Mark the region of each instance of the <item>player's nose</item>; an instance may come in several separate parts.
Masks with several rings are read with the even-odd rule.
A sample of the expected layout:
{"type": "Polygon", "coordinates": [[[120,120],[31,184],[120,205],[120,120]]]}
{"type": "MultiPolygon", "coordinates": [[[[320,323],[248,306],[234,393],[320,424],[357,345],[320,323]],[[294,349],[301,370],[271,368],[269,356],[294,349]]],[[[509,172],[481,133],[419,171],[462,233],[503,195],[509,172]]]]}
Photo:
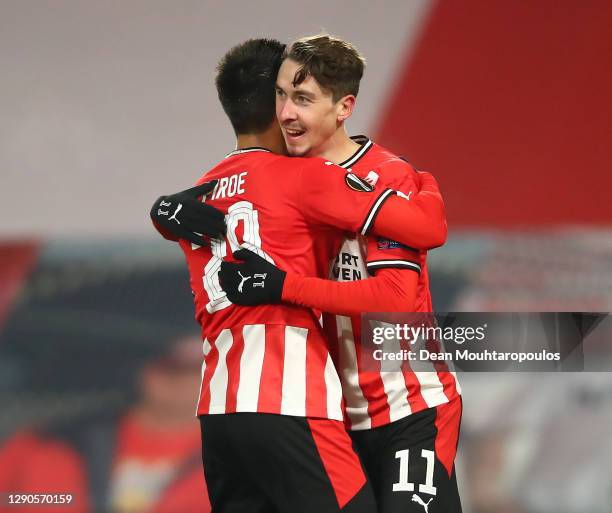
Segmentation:
{"type": "Polygon", "coordinates": [[[288,100],[281,105],[277,115],[280,123],[282,123],[287,121],[291,121],[296,119],[296,111],[292,101],[288,100]]]}

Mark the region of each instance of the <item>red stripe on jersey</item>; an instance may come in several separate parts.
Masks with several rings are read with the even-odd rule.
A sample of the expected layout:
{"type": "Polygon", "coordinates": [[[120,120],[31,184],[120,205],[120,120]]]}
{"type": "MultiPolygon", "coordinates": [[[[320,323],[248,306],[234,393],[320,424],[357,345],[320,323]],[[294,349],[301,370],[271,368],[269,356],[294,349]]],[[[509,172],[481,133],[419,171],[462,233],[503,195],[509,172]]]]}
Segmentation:
{"type": "Polygon", "coordinates": [[[316,446],[326,472],[329,478],[340,508],[341,509],[353,498],[366,483],[366,477],[360,461],[352,446],[352,442],[341,422],[324,419],[307,419],[316,446]]]}
{"type": "Polygon", "coordinates": [[[447,398],[451,401],[461,396],[460,395],[457,390],[456,378],[450,371],[438,372],[438,376],[443,386],[443,391],[447,398]]]}
{"type": "Polygon", "coordinates": [[[329,345],[329,352],[332,359],[336,365],[339,360],[339,346],[337,326],[337,319],[336,315],[328,314],[323,312],[323,330],[329,345]]]}
{"type": "Polygon", "coordinates": [[[327,393],[327,387],[325,381],[325,368],[328,356],[328,349],[326,345],[322,344],[317,336],[313,341],[313,330],[308,333],[306,344],[306,417],[317,417],[321,416],[325,417],[328,415],[327,408],[327,404],[321,405],[321,397],[326,397],[327,393]]]}
{"type": "Polygon", "coordinates": [[[436,407],[436,414],[435,425],[437,429],[437,433],[435,441],[435,452],[437,457],[444,466],[450,478],[452,471],[457,449],[460,426],[462,410],[462,401],[459,395],[455,400],[436,407]]]}
{"type": "MultiPolygon", "coordinates": [[[[339,345],[338,334],[337,319],[336,315],[324,313],[322,313],[323,325],[323,329],[328,345],[329,354],[335,367],[338,368],[339,356],[339,345]]],[[[350,420],[346,414],[346,402],[343,393],[341,401],[341,407],[344,417],[345,428],[350,430],[350,420]]]]}
{"type": "Polygon", "coordinates": [[[216,346],[216,340],[214,341],[209,341],[211,348],[205,359],[206,365],[202,381],[202,392],[198,409],[198,414],[205,414],[209,413],[211,399],[210,388],[210,383],[214,373],[218,364],[219,356],[218,348],[216,346]]]}
{"type": "Polygon", "coordinates": [[[363,370],[361,348],[361,318],[353,316],[351,319],[351,324],[355,343],[356,351],[357,366],[359,370],[359,383],[365,398],[368,402],[368,415],[370,416],[372,428],[390,423],[390,408],[380,372],[368,372],[363,370]]]}
{"type": "Polygon", "coordinates": [[[242,326],[231,328],[233,340],[233,344],[226,357],[226,363],[228,371],[228,382],[226,398],[226,413],[232,413],[236,412],[237,394],[240,378],[240,361],[244,348],[244,340],[242,330],[242,326]]]}
{"type": "Polygon", "coordinates": [[[281,414],[282,389],[284,362],[285,325],[265,325],[265,349],[260,386],[260,393],[258,403],[258,412],[281,414]]]}

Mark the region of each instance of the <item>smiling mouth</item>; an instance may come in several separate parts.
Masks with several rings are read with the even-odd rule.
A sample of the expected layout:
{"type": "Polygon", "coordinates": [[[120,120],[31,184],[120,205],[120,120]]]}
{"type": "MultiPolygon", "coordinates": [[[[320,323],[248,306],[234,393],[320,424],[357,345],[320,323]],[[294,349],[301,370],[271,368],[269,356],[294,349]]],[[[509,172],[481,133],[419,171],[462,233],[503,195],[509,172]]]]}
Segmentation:
{"type": "Polygon", "coordinates": [[[296,139],[303,135],[305,132],[304,130],[292,129],[286,128],[284,129],[285,133],[289,139],[296,139]]]}

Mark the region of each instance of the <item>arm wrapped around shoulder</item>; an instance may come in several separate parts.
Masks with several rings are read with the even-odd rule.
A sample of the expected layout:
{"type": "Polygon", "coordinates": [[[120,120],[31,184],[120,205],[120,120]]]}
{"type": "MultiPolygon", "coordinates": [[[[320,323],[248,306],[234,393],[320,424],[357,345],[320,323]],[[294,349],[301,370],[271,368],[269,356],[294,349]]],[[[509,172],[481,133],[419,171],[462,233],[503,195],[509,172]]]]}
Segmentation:
{"type": "Polygon", "coordinates": [[[203,236],[219,238],[226,234],[225,217],[223,213],[212,206],[202,202],[202,198],[211,193],[217,184],[217,179],[174,194],[160,197],[155,201],[150,211],[150,217],[157,231],[166,239],[176,241],[184,239],[201,246],[209,246],[208,242],[203,236]]]}
{"type": "Polygon", "coordinates": [[[382,206],[374,222],[373,232],[415,249],[427,250],[442,246],[447,240],[447,227],[444,203],[436,180],[430,173],[418,172],[421,187],[419,191],[410,197],[400,194],[390,197],[382,206]]]}
{"type": "Polygon", "coordinates": [[[282,292],[283,301],[313,308],[337,315],[357,315],[363,312],[411,312],[414,307],[419,274],[411,270],[395,268],[380,269],[373,278],[347,282],[338,282],[312,277],[304,277],[287,273],[282,292]]]}

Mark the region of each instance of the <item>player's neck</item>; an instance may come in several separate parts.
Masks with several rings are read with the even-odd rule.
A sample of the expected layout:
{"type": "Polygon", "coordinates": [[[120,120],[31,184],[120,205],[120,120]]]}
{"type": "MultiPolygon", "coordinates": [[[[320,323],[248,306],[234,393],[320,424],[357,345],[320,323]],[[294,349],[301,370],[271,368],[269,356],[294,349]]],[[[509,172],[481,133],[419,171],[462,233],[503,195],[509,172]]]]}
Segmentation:
{"type": "Polygon", "coordinates": [[[237,134],[237,144],[236,149],[238,150],[253,147],[259,147],[267,149],[278,154],[286,154],[286,147],[279,127],[277,123],[273,123],[273,125],[263,132],[259,133],[237,134]]]}
{"type": "Polygon", "coordinates": [[[359,144],[352,140],[348,135],[343,125],[322,145],[318,152],[312,156],[320,157],[335,163],[338,164],[350,158],[359,148],[359,144]]]}

